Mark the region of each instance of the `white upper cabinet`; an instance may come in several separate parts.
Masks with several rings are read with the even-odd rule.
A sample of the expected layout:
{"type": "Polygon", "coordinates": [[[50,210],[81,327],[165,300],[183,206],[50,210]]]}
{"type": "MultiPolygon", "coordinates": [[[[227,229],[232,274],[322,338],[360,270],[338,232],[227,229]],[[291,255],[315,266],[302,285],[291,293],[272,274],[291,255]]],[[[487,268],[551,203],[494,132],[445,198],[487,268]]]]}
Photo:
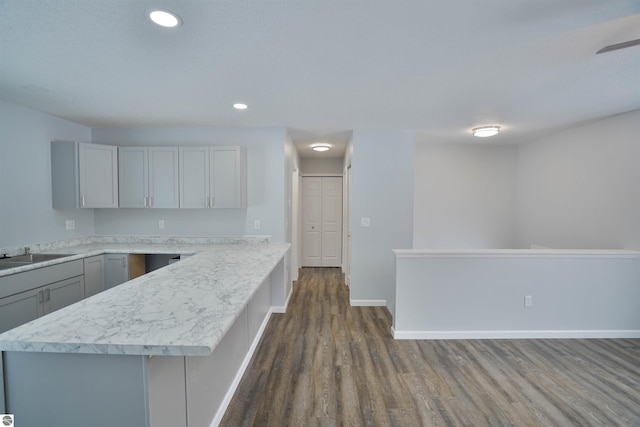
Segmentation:
{"type": "Polygon", "coordinates": [[[135,208],[179,208],[178,187],[178,147],[119,147],[119,181],[120,207],[135,208]]]}
{"type": "Polygon", "coordinates": [[[146,147],[119,147],[119,207],[138,208],[147,207],[148,193],[148,151],[146,147]]]}
{"type": "Polygon", "coordinates": [[[205,146],[199,147],[179,147],[180,193],[180,208],[204,208],[208,207],[209,197],[209,148],[205,146]]]}
{"type": "Polygon", "coordinates": [[[180,167],[180,208],[243,208],[247,206],[246,176],[246,151],[241,147],[215,147],[200,146],[196,147],[179,147],[180,167]]]}
{"type": "Polygon", "coordinates": [[[97,144],[62,141],[55,141],[51,143],[52,191],[52,204],[54,209],[87,208],[118,208],[118,160],[117,147],[97,144]]]}

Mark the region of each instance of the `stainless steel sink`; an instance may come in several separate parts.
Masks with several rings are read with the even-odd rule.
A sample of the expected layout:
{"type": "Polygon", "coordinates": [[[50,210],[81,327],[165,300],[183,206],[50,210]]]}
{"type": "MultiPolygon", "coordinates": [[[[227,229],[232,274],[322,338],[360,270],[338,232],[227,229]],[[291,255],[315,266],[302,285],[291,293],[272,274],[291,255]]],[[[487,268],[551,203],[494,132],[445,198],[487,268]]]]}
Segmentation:
{"type": "Polygon", "coordinates": [[[33,264],[30,262],[12,262],[4,260],[0,260],[0,270],[4,270],[21,266],[33,264]]]}
{"type": "Polygon", "coordinates": [[[0,270],[4,270],[21,266],[34,264],[38,263],[57,259],[71,256],[73,254],[45,254],[38,253],[34,254],[30,254],[18,255],[6,258],[0,258],[0,270]]]}
{"type": "Polygon", "coordinates": [[[71,254],[46,254],[37,253],[33,254],[29,254],[13,256],[9,258],[5,259],[0,259],[0,264],[6,262],[32,263],[42,262],[56,259],[71,256],[71,254]]]}

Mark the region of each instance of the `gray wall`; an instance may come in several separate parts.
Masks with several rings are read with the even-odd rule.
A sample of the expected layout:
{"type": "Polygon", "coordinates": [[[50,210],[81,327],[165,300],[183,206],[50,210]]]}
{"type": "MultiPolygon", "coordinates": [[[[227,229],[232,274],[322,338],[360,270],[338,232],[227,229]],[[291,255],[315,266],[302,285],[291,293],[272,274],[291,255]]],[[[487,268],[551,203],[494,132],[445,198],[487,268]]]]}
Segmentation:
{"type": "Polygon", "coordinates": [[[300,162],[300,169],[303,174],[343,174],[343,164],[344,162],[343,158],[302,158],[300,162]]]}
{"type": "Polygon", "coordinates": [[[413,212],[413,163],[414,145],[412,132],[389,130],[355,130],[353,134],[352,175],[352,268],[351,299],[363,301],[385,301],[389,309],[393,311],[395,295],[393,289],[394,277],[394,259],[392,248],[412,248],[413,212]],[[370,218],[370,227],[360,227],[360,218],[370,218]]]}
{"type": "Polygon", "coordinates": [[[515,221],[517,166],[517,146],[474,145],[470,144],[417,143],[415,149],[415,177],[413,247],[422,249],[481,248],[513,248],[515,244],[515,221]]]}
{"type": "Polygon", "coordinates": [[[287,203],[285,196],[285,144],[287,140],[286,128],[215,129],[211,128],[149,128],[145,129],[93,129],[93,142],[117,145],[160,145],[239,145],[247,148],[248,192],[248,208],[241,209],[95,209],[96,234],[107,235],[137,234],[142,235],[217,236],[262,235],[271,235],[276,242],[285,242],[285,207],[287,203]],[[165,219],[165,230],[158,229],[158,219],[165,219]],[[261,230],[254,230],[254,220],[261,220],[261,230]]]}
{"type": "Polygon", "coordinates": [[[58,118],[23,107],[0,101],[0,247],[21,246],[34,243],[46,242],[90,235],[94,235],[94,211],[90,209],[52,210],[51,192],[50,140],[70,140],[91,142],[91,129],[58,118]],[[75,220],[75,230],[65,230],[65,220],[75,220]]]}
{"type": "Polygon", "coordinates": [[[606,119],[562,132],[539,141],[520,146],[518,153],[518,179],[517,230],[518,246],[525,248],[533,244],[556,248],[622,248],[640,250],[640,111],[635,111],[606,119]]]}

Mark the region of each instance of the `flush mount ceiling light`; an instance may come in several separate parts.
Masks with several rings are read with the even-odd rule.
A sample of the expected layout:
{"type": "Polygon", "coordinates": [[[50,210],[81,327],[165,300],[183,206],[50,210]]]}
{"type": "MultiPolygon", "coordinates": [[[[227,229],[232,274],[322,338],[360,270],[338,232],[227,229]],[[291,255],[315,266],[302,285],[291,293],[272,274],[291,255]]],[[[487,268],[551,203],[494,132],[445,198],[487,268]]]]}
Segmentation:
{"type": "Polygon", "coordinates": [[[237,103],[233,104],[233,107],[238,110],[244,110],[248,108],[248,105],[243,103],[237,103]]]}
{"type": "Polygon", "coordinates": [[[472,131],[473,135],[477,137],[488,137],[493,136],[499,133],[500,131],[500,127],[498,126],[481,126],[483,127],[479,127],[472,129],[472,131]]]}
{"type": "Polygon", "coordinates": [[[327,151],[331,148],[331,145],[324,143],[319,143],[317,144],[312,144],[311,147],[314,151],[322,152],[327,151]]]}
{"type": "Polygon", "coordinates": [[[179,16],[174,13],[164,10],[157,9],[149,11],[148,16],[151,21],[160,26],[168,28],[173,28],[181,25],[181,20],[179,16]]]}

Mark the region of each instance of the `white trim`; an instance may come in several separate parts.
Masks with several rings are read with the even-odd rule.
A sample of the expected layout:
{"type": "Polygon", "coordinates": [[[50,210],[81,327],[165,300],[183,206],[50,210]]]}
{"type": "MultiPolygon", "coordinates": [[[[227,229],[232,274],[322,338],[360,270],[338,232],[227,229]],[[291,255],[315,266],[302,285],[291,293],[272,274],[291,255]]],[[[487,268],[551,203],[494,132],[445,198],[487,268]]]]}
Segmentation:
{"type": "Polygon", "coordinates": [[[273,313],[280,313],[278,314],[286,313],[288,305],[293,293],[293,284],[291,288],[284,305],[285,306],[272,306],[270,312],[273,313]]]}
{"type": "Polygon", "coordinates": [[[392,326],[391,331],[394,339],[440,340],[463,339],[551,339],[562,338],[567,339],[586,338],[590,339],[603,338],[640,338],[640,330],[525,330],[503,331],[395,331],[392,326]]]}
{"type": "Polygon", "coordinates": [[[301,173],[301,177],[343,177],[343,173],[301,173]]]}
{"type": "Polygon", "coordinates": [[[260,327],[244,359],[219,408],[210,426],[213,427],[217,427],[221,421],[236,390],[250,362],[264,332],[271,316],[271,314],[275,312],[273,307],[271,307],[260,327]]]}
{"type": "Polygon", "coordinates": [[[386,300],[350,300],[350,305],[353,306],[386,306],[387,304],[386,300]]]}
{"type": "Polygon", "coordinates": [[[640,252],[628,250],[579,250],[569,249],[565,250],[555,249],[506,249],[452,250],[433,250],[411,249],[391,249],[397,258],[449,258],[453,257],[482,258],[640,258],[640,252]]]}

